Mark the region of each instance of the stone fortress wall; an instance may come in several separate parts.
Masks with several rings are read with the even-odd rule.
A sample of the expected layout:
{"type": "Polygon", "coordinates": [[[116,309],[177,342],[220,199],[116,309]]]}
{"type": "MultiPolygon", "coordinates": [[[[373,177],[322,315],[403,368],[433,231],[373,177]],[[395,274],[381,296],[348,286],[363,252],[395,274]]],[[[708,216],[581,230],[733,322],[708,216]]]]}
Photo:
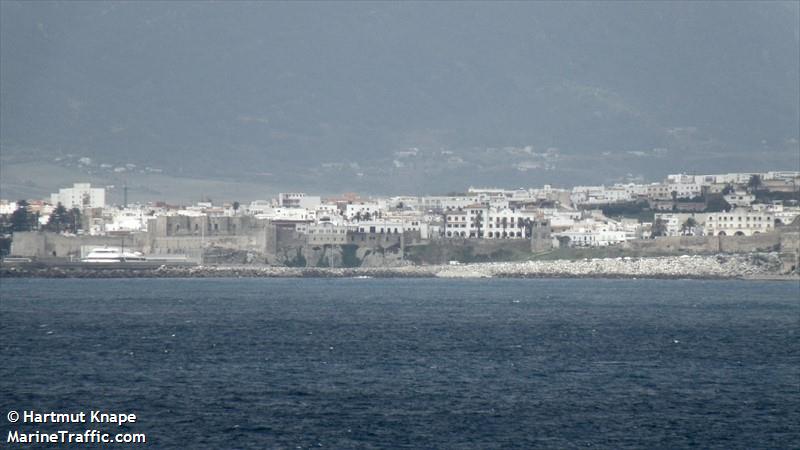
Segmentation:
{"type": "MultiPolygon", "coordinates": [[[[306,234],[296,232],[293,225],[268,222],[247,217],[215,218],[161,217],[152,221],[146,233],[137,233],[126,236],[68,236],[45,232],[30,232],[14,233],[10,255],[43,259],[59,258],[68,259],[80,258],[82,248],[89,246],[114,246],[159,256],[186,256],[190,261],[217,263],[235,262],[314,267],[394,266],[412,264],[446,264],[450,261],[473,262],[519,260],[534,254],[545,254],[551,250],[547,232],[535,233],[536,239],[444,239],[422,240],[418,233],[384,234],[347,232],[346,244],[311,244],[306,234]]],[[[778,231],[750,236],[688,236],[628,241],[618,247],[620,252],[640,256],[766,252],[779,252],[787,268],[800,267],[800,229],[786,226],[778,231]]]]}

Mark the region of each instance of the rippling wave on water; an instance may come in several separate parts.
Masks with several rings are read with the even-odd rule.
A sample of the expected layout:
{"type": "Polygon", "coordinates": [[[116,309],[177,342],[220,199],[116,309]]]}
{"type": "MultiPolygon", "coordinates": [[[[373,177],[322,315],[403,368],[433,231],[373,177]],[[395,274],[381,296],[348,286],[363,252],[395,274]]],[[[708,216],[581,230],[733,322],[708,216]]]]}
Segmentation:
{"type": "Polygon", "coordinates": [[[795,283],[632,280],[472,280],[324,279],[60,280],[2,280],[0,308],[0,422],[8,409],[68,412],[97,409],[137,413],[139,421],[126,430],[145,433],[152,448],[397,448],[547,448],[602,447],[799,448],[800,436],[800,287],[795,283]]]}

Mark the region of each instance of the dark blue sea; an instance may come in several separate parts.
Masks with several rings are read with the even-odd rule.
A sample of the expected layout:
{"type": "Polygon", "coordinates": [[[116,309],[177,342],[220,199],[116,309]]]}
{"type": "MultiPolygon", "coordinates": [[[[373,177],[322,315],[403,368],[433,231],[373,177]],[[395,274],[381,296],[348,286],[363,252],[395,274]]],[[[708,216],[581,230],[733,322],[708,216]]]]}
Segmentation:
{"type": "MultiPolygon", "coordinates": [[[[792,282],[649,280],[226,279],[134,279],[104,280],[2,279],[0,285],[0,448],[22,448],[5,442],[9,430],[52,430],[66,427],[9,424],[6,411],[71,412],[98,410],[135,413],[139,421],[121,430],[146,434],[148,448],[553,448],[800,448],[800,286],[792,282]]],[[[85,426],[67,426],[79,432],[85,426]]]]}

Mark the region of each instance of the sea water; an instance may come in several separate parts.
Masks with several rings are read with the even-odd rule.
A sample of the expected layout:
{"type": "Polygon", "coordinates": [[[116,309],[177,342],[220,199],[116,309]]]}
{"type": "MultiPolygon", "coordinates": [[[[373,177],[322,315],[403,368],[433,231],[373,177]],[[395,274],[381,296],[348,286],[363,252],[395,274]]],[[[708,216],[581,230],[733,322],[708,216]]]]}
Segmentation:
{"type": "MultiPolygon", "coordinates": [[[[145,433],[148,442],[136,448],[586,448],[798,448],[800,437],[800,286],[792,282],[645,280],[246,279],[130,279],[108,280],[2,279],[0,283],[0,436],[4,444],[9,431],[59,430],[66,426],[8,423],[7,411],[64,412],[100,411],[136,415],[136,423],[100,427],[104,430],[145,433]]],[[[69,425],[67,429],[81,431],[88,426],[69,425]]]]}

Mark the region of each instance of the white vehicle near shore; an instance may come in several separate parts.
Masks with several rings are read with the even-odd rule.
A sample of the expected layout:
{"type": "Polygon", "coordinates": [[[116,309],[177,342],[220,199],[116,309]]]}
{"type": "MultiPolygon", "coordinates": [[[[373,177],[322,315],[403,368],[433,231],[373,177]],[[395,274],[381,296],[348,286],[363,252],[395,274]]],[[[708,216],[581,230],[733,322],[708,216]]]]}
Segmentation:
{"type": "Polygon", "coordinates": [[[80,262],[97,263],[116,263],[123,262],[146,261],[146,259],[141,252],[128,252],[116,247],[96,247],[84,257],[80,262]]]}

